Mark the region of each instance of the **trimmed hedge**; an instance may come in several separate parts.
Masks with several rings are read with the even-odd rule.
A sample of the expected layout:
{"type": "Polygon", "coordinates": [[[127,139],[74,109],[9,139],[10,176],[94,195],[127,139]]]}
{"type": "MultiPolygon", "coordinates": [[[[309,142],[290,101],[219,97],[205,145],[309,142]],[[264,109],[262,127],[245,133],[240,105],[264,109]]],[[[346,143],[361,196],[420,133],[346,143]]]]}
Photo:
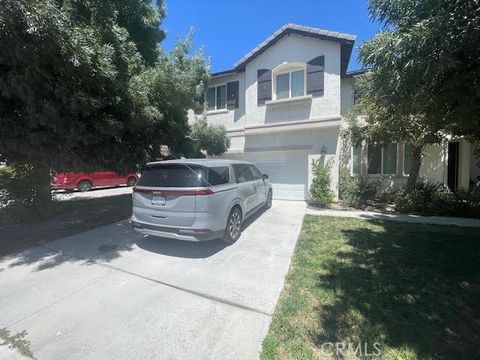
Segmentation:
{"type": "Polygon", "coordinates": [[[418,183],[410,193],[402,192],[398,194],[395,200],[396,210],[402,213],[416,213],[424,215],[450,216],[480,218],[480,183],[473,185],[467,190],[459,190],[455,192],[450,191],[445,185],[441,184],[423,183],[418,183]]]}
{"type": "Polygon", "coordinates": [[[422,215],[450,216],[461,217],[480,218],[480,181],[476,184],[471,185],[468,190],[460,190],[453,192],[446,186],[442,184],[428,183],[418,183],[412,191],[408,193],[403,189],[391,190],[393,189],[382,189],[381,182],[377,179],[370,179],[367,177],[353,177],[348,174],[341,174],[339,194],[344,205],[356,208],[363,208],[367,205],[371,205],[375,206],[389,204],[393,204],[396,211],[403,213],[414,213],[422,215]]]}

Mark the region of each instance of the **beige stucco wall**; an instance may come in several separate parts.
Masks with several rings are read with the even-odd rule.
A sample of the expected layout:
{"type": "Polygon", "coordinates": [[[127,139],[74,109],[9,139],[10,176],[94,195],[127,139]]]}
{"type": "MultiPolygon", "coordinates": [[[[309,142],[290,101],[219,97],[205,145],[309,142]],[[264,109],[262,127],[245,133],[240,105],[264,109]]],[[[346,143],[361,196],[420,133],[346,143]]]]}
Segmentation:
{"type": "MultiPolygon", "coordinates": [[[[270,124],[288,121],[297,121],[328,118],[340,116],[341,112],[340,44],[296,35],[291,35],[282,38],[273,46],[247,64],[245,72],[224,76],[212,78],[208,86],[213,86],[226,83],[230,81],[239,81],[239,108],[234,110],[207,112],[207,118],[210,123],[225,126],[228,130],[244,128],[250,126],[264,124],[270,124]],[[324,92],[323,97],[315,97],[310,101],[300,104],[293,104],[279,107],[257,104],[257,70],[266,68],[271,70],[284,63],[305,63],[320,55],[325,55],[324,92]]],[[[353,96],[349,91],[348,84],[342,89],[347,96],[353,96]]],[[[189,111],[189,120],[191,124],[195,119],[193,111],[189,111]]],[[[349,105],[350,100],[347,99],[343,106],[346,110],[349,105]]]]}
{"type": "Polygon", "coordinates": [[[323,164],[330,164],[331,168],[331,178],[330,187],[334,194],[334,199],[338,201],[339,169],[339,160],[336,154],[331,155],[313,154],[308,155],[308,194],[307,198],[309,199],[311,198],[310,193],[310,189],[314,178],[312,162],[315,161],[319,161],[323,164]]]}
{"type": "MultiPolygon", "coordinates": [[[[220,77],[212,78],[209,84],[209,87],[223,84],[234,81],[239,81],[239,107],[235,109],[229,110],[228,109],[211,111],[207,112],[207,118],[209,123],[216,125],[223,125],[227,129],[237,129],[246,127],[245,126],[245,73],[239,73],[220,77]]],[[[189,119],[189,123],[193,123],[196,117],[200,117],[202,115],[195,115],[192,110],[189,110],[188,115],[189,119]]]]}
{"type": "Polygon", "coordinates": [[[446,144],[440,144],[438,145],[430,145],[425,148],[419,175],[423,180],[435,183],[442,183],[446,184],[447,180],[447,148],[446,144]]]}
{"type": "Polygon", "coordinates": [[[230,137],[230,147],[228,151],[229,152],[242,152],[244,151],[245,143],[245,136],[232,136],[234,137],[230,137]]]}
{"type": "Polygon", "coordinates": [[[284,37],[259,56],[247,64],[245,73],[246,91],[246,126],[285,121],[303,120],[340,115],[340,44],[292,34],[284,37]],[[306,63],[315,57],[325,55],[324,96],[313,98],[310,103],[278,108],[266,105],[257,106],[257,69],[273,69],[284,63],[306,63]]]}

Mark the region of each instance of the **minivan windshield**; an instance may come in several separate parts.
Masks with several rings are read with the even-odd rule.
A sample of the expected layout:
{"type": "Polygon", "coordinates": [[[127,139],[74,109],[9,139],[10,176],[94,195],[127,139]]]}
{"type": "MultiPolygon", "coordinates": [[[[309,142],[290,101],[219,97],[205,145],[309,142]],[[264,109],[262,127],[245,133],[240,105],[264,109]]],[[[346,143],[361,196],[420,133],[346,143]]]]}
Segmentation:
{"type": "Polygon", "coordinates": [[[163,164],[149,167],[142,175],[138,183],[139,186],[166,187],[202,187],[207,186],[205,179],[205,168],[201,166],[189,164],[188,165],[180,164],[163,164]]]}

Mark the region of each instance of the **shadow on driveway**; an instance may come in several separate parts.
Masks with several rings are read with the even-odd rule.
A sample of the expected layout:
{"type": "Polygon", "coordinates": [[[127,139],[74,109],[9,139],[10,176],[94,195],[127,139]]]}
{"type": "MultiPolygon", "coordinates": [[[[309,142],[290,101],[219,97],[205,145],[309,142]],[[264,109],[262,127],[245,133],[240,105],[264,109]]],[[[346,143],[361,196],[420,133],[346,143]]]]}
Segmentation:
{"type": "MultiPolygon", "coordinates": [[[[152,236],[145,236],[137,241],[137,246],[147,251],[174,257],[189,258],[206,258],[211,256],[229,246],[220,239],[201,242],[194,242],[178,240],[152,236]]],[[[262,209],[246,219],[242,225],[242,231],[245,230],[266,212],[262,209]]]]}
{"type": "Polygon", "coordinates": [[[225,248],[228,245],[219,239],[210,241],[200,242],[194,242],[177,240],[152,236],[146,236],[137,241],[137,246],[147,251],[174,257],[189,258],[206,258],[211,256],[225,248]]]}

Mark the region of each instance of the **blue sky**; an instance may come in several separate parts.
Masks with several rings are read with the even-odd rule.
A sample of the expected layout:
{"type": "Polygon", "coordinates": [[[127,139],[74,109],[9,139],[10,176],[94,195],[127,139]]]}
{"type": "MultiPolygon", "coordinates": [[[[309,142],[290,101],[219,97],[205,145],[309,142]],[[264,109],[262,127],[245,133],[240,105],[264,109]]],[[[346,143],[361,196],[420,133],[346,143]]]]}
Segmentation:
{"type": "MultiPolygon", "coordinates": [[[[195,31],[194,40],[196,47],[203,47],[206,57],[211,57],[212,72],[226,70],[232,68],[234,63],[283,25],[287,23],[294,23],[357,35],[355,49],[365,40],[374,35],[381,26],[368,19],[367,0],[253,0],[234,1],[224,0],[210,0],[206,1],[192,0],[167,0],[167,16],[162,26],[167,32],[167,38],[161,45],[166,49],[171,49],[177,36],[184,37],[192,26],[195,31]]],[[[355,70],[361,67],[357,59],[357,50],[354,49],[348,70],[355,70]]]]}

